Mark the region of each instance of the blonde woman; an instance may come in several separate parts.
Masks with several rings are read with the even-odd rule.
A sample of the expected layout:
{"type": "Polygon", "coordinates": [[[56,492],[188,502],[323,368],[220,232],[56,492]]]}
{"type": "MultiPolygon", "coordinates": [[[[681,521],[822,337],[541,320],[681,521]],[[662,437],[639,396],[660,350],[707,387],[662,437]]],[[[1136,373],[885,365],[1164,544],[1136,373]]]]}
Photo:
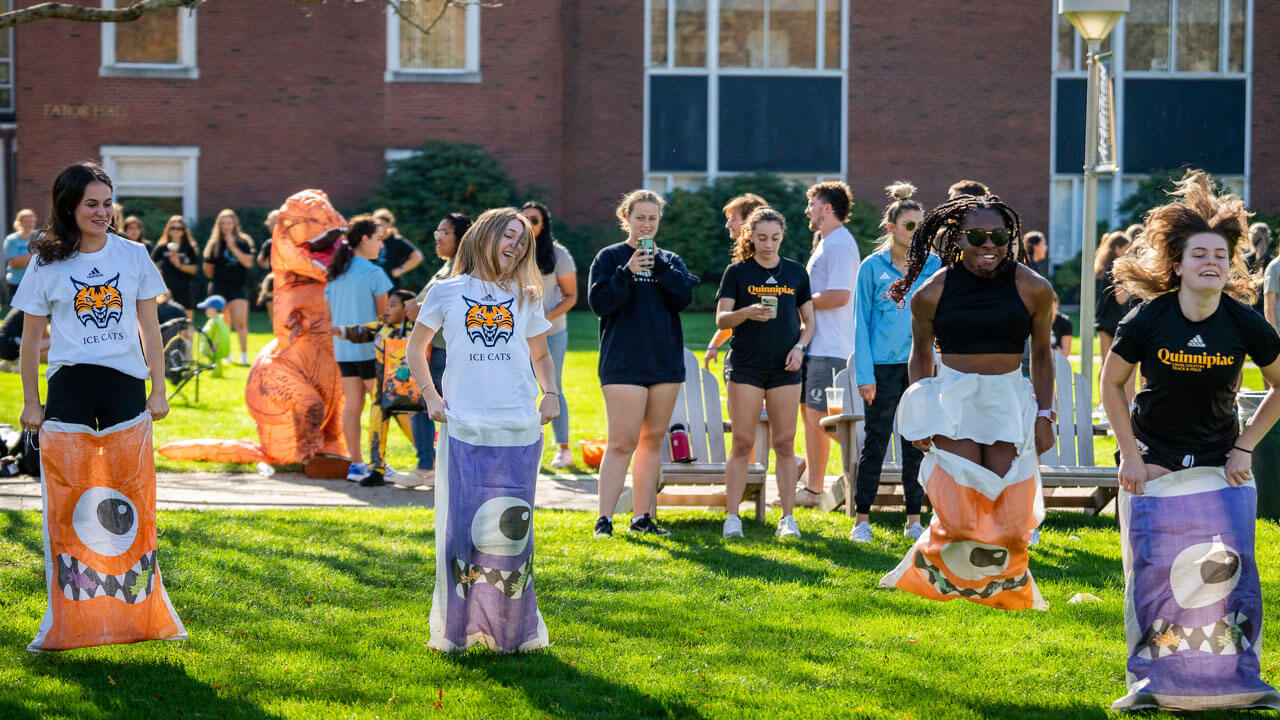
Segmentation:
{"type": "Polygon", "coordinates": [[[32,209],[23,209],[18,212],[13,224],[13,232],[4,238],[3,251],[0,255],[4,260],[4,276],[9,298],[14,295],[32,257],[28,249],[28,244],[35,232],[37,217],[32,209]]]}
{"type": "Polygon", "coordinates": [[[600,250],[589,269],[588,303],[599,318],[600,351],[598,365],[607,418],[607,443],[599,474],[599,514],[593,533],[599,538],[613,536],[612,518],[633,456],[634,512],[629,531],[657,535],[670,534],[656,523],[656,494],[661,449],[681,383],[684,379],[683,337],[679,314],[692,300],[692,291],[698,280],[675,253],[657,248],[655,242],[665,201],[651,190],[635,190],[625,195],[615,212],[628,239],[600,250]]]}
{"type": "Polygon", "coordinates": [[[242,231],[239,219],[235,212],[225,208],[218,214],[210,237],[204,249],[204,273],[210,278],[208,295],[220,295],[227,300],[227,307],[224,312],[228,324],[238,337],[241,349],[239,365],[248,366],[248,315],[249,307],[247,286],[248,268],[253,266],[255,259],[252,239],[242,231]]]}

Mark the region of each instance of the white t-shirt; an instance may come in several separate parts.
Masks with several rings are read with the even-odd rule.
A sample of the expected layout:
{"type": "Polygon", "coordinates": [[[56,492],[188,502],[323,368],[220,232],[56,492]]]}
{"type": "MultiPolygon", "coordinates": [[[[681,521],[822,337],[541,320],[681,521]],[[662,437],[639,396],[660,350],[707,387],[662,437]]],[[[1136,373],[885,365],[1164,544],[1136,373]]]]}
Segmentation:
{"type": "Polygon", "coordinates": [[[94,253],[79,253],[68,259],[43,265],[33,258],[14,299],[14,306],[29,314],[51,317],[51,344],[49,352],[47,377],[51,377],[60,367],[78,364],[93,364],[112,368],[131,376],[144,379],[149,375],[142,352],[137,317],[137,300],[154,298],[166,290],[159,271],[150,259],[145,247],[109,233],[104,248],[94,253]]]}
{"type": "Polygon", "coordinates": [[[845,227],[841,226],[822,239],[807,263],[811,292],[816,293],[831,290],[847,290],[851,293],[848,302],[839,308],[820,310],[814,309],[815,331],[806,354],[812,356],[846,359],[852,354],[854,347],[854,326],[855,310],[854,291],[860,263],[860,254],[855,240],[845,227]]]}
{"type": "Polygon", "coordinates": [[[536,412],[538,386],[532,371],[527,338],[542,334],[550,328],[539,303],[530,295],[523,305],[509,288],[464,274],[431,284],[416,321],[444,334],[448,350],[448,362],[444,373],[442,393],[451,415],[467,420],[500,419],[526,420],[536,412]]]}

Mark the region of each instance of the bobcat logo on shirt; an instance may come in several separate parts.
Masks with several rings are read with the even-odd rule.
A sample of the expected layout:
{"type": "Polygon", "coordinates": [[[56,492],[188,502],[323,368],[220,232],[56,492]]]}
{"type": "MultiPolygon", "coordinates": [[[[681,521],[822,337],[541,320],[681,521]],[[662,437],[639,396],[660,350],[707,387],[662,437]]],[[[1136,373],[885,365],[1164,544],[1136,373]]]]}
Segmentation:
{"type": "Polygon", "coordinates": [[[114,277],[102,284],[92,285],[70,278],[76,290],[73,306],[77,317],[86,328],[91,321],[98,329],[106,329],[112,321],[119,322],[122,316],[123,303],[122,296],[117,286],[120,277],[118,272],[114,277]]]}
{"type": "Polygon", "coordinates": [[[489,297],[484,299],[493,301],[493,304],[487,304],[481,301],[476,301],[463,296],[463,300],[467,303],[468,309],[465,315],[465,324],[468,336],[472,342],[480,341],[486,347],[494,348],[499,340],[509,341],[514,331],[514,316],[510,309],[514,298],[502,303],[497,303],[496,299],[489,297]]]}

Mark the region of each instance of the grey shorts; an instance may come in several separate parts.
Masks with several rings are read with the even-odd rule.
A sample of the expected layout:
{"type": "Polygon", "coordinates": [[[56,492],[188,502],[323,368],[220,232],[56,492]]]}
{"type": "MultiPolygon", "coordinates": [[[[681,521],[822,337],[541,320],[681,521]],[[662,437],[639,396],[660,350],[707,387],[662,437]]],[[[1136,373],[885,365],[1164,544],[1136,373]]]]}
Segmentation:
{"type": "Polygon", "coordinates": [[[806,356],[803,367],[804,403],[807,407],[826,412],[827,408],[825,389],[833,385],[833,378],[835,374],[846,368],[847,360],[843,358],[838,358],[815,356],[806,356]]]}

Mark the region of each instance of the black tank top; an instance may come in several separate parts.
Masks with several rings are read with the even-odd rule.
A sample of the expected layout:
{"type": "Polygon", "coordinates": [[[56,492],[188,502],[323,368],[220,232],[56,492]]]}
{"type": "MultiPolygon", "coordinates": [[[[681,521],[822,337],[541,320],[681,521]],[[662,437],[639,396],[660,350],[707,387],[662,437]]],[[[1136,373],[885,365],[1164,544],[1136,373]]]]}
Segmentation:
{"type": "Polygon", "coordinates": [[[1018,293],[1016,285],[1017,264],[1011,262],[993,278],[979,277],[958,263],[948,269],[934,319],[934,328],[940,352],[944,354],[983,354],[988,353],[1021,354],[1031,331],[1031,315],[1018,293]]]}

